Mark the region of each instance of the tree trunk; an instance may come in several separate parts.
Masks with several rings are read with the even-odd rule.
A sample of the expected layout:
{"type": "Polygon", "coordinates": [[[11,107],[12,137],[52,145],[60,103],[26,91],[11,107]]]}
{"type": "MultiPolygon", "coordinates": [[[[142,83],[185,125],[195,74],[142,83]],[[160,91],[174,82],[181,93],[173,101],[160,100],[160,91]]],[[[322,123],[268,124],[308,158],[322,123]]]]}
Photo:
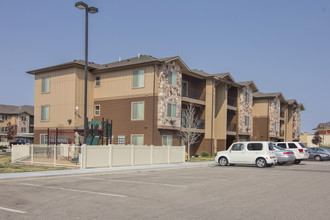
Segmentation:
{"type": "Polygon", "coordinates": [[[190,144],[187,144],[187,146],[188,150],[187,148],[188,154],[188,160],[190,160],[190,144]]]}

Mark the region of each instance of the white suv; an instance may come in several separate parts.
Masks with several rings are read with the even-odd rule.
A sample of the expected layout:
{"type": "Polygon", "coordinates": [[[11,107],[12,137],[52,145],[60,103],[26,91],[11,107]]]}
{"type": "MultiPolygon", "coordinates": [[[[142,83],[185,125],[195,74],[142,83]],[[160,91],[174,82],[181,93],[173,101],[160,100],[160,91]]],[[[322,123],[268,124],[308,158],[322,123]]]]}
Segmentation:
{"type": "Polygon", "coordinates": [[[217,152],[217,156],[215,158],[215,162],[219,163],[220,166],[225,166],[229,164],[256,164],[257,166],[262,168],[266,166],[271,166],[277,163],[277,159],[274,151],[273,142],[248,141],[250,142],[238,142],[234,143],[229,147],[227,151],[221,151],[217,152]]]}
{"type": "Polygon", "coordinates": [[[276,143],[273,143],[280,147],[284,148],[284,149],[293,151],[296,159],[295,158],[294,164],[298,164],[302,161],[300,160],[306,160],[309,158],[308,149],[303,143],[295,142],[280,142],[276,143]]]}

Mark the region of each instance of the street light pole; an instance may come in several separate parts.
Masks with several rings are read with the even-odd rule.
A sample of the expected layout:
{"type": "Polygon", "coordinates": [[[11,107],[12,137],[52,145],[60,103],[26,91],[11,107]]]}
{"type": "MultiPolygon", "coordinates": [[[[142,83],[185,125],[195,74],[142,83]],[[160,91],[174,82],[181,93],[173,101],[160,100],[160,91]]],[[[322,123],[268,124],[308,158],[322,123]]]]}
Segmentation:
{"type": "Polygon", "coordinates": [[[85,8],[85,76],[84,81],[85,79],[84,86],[84,131],[84,144],[86,144],[87,132],[88,121],[87,118],[87,91],[88,71],[88,13],[94,14],[98,12],[98,8],[92,7],[90,7],[85,3],[81,1],[75,3],[75,7],[80,8],[78,9],[84,10],[85,8]]]}

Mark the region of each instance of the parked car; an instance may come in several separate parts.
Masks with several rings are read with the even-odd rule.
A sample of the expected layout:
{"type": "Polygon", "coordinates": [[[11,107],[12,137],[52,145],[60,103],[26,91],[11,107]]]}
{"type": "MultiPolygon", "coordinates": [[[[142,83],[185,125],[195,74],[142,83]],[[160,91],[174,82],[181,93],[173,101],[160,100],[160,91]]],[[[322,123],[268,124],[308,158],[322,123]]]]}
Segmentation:
{"type": "Polygon", "coordinates": [[[14,145],[25,144],[32,144],[32,141],[31,141],[27,139],[17,139],[14,141],[10,142],[10,146],[14,145]]]}
{"type": "Polygon", "coordinates": [[[259,167],[262,168],[266,166],[271,166],[277,163],[277,159],[274,151],[273,142],[263,142],[257,141],[255,142],[249,141],[247,142],[238,142],[234,143],[225,151],[221,151],[217,152],[217,154],[215,158],[215,162],[221,166],[225,166],[229,164],[255,164],[259,167]]]}
{"type": "Polygon", "coordinates": [[[309,153],[309,159],[313,159],[317,161],[328,160],[330,159],[330,152],[327,148],[317,147],[312,147],[308,149],[309,153]]]}
{"type": "Polygon", "coordinates": [[[284,149],[284,148],[274,145],[274,148],[277,159],[277,163],[278,165],[282,165],[286,163],[294,163],[295,159],[295,157],[293,151],[284,149]]]}
{"type": "Polygon", "coordinates": [[[303,160],[307,160],[309,157],[308,153],[308,149],[303,143],[295,142],[277,142],[276,145],[281,147],[287,150],[289,150],[293,151],[294,154],[296,159],[295,158],[294,164],[298,164],[303,160]]]}

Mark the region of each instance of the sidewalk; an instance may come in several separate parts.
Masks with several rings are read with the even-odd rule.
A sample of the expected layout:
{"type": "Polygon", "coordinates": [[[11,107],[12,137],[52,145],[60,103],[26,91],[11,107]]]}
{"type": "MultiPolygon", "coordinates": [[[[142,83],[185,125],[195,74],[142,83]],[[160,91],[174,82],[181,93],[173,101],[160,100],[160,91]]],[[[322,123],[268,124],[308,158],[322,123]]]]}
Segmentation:
{"type": "Polygon", "coordinates": [[[124,171],[143,170],[150,169],[173,168],[183,168],[203,166],[208,166],[212,164],[214,164],[215,163],[211,161],[209,162],[189,162],[174,164],[167,164],[153,165],[139,166],[119,167],[105,168],[83,169],[58,170],[50,171],[25,172],[15,173],[6,173],[0,174],[0,180],[3,179],[26,178],[41,177],[53,176],[70,175],[84,174],[95,173],[103,173],[120,171],[124,171]]]}

